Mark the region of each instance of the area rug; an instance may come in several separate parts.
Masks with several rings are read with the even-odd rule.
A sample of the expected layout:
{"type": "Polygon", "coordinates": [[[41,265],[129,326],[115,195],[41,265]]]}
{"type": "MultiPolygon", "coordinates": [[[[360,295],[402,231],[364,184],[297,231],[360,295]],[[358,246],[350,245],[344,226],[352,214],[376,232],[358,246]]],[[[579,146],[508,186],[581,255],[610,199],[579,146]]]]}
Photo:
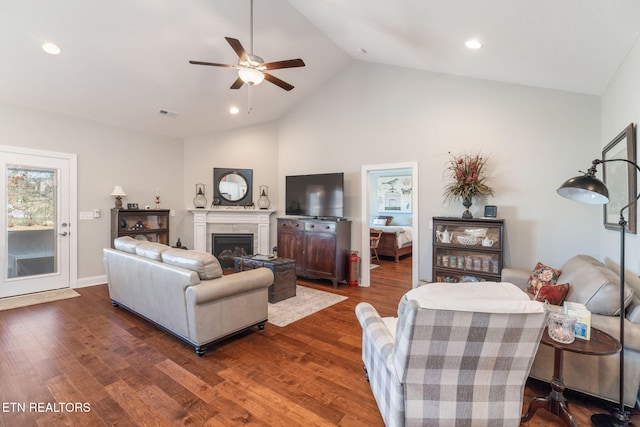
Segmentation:
{"type": "Polygon", "coordinates": [[[43,292],[0,299],[0,311],[6,310],[54,301],[76,297],[81,295],[72,289],[66,288],[64,289],[43,292]]]}
{"type": "Polygon", "coordinates": [[[296,296],[274,303],[268,303],[268,322],[277,326],[283,327],[337,303],[347,299],[347,297],[302,286],[296,286],[296,296]]]}

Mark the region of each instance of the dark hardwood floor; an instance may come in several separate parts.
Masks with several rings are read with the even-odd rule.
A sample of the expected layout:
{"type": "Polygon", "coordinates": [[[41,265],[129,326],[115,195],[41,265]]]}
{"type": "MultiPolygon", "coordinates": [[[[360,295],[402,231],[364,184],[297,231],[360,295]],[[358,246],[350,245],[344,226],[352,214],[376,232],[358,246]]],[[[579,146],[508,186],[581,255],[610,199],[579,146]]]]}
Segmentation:
{"type": "MultiPolygon", "coordinates": [[[[352,288],[342,284],[335,292],[328,281],[298,281],[303,285],[348,296],[347,300],[283,328],[268,324],[262,333],[255,329],[219,343],[203,358],[198,357],[190,346],[126,311],[111,306],[106,285],[77,289],[82,297],[0,312],[0,395],[2,402],[0,426],[110,425],[129,426],[161,426],[165,425],[216,426],[240,425],[289,426],[301,425],[384,426],[362,370],[361,353],[361,330],[354,313],[354,306],[361,301],[371,302],[383,316],[395,315],[399,298],[409,289],[411,257],[398,263],[382,261],[382,266],[372,271],[372,287],[352,288]]],[[[610,404],[570,393],[570,407],[580,425],[589,425],[590,414],[606,409],[610,404]]],[[[562,426],[560,419],[540,410],[528,426],[562,426]]],[[[525,389],[524,408],[533,396],[547,395],[548,385],[532,381],[525,389]]]]}

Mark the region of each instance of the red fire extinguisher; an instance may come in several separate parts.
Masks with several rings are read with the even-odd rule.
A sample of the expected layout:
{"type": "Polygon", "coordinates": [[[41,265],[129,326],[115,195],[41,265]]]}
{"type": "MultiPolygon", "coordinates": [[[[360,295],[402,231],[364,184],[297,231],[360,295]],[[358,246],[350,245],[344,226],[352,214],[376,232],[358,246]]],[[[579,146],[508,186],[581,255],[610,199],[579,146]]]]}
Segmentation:
{"type": "Polygon", "coordinates": [[[349,257],[349,286],[353,287],[357,287],[359,285],[360,267],[360,258],[357,251],[352,251],[349,257]]]}

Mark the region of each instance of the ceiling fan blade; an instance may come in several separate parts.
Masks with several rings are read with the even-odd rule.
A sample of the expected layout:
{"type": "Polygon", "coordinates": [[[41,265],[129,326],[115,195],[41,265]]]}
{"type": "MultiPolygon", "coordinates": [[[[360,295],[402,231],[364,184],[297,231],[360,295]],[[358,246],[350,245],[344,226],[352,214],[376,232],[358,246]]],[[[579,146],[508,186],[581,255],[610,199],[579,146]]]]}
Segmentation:
{"type": "Polygon", "coordinates": [[[293,90],[294,86],[272,75],[268,73],[264,72],[265,79],[287,91],[293,90]]]}
{"type": "Polygon", "coordinates": [[[299,59],[294,59],[278,61],[261,64],[260,68],[264,67],[264,69],[268,70],[299,67],[303,67],[306,65],[302,59],[298,58],[299,59]]]}
{"type": "Polygon", "coordinates": [[[243,81],[239,76],[230,87],[230,89],[239,89],[244,83],[243,81]]]}
{"type": "Polygon", "coordinates": [[[233,38],[227,37],[225,37],[225,38],[229,44],[238,56],[242,61],[249,61],[249,57],[239,40],[233,38]]]}
{"type": "Polygon", "coordinates": [[[225,64],[196,61],[189,61],[190,64],[199,65],[213,66],[229,68],[238,68],[238,66],[236,65],[225,64]]]}

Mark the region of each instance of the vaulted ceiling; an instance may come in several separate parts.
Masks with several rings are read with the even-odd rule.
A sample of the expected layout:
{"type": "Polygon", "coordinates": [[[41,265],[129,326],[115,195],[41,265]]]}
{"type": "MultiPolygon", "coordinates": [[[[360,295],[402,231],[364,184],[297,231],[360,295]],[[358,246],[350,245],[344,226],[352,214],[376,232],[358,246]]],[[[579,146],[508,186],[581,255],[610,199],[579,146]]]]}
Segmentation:
{"type": "Polygon", "coordinates": [[[267,82],[251,88],[228,89],[237,76],[234,69],[190,65],[189,60],[235,64],[238,58],[223,37],[238,38],[248,50],[250,45],[250,0],[108,0],[25,0],[4,2],[0,7],[0,102],[25,106],[168,136],[183,138],[275,119],[307,97],[353,59],[443,73],[597,95],[602,93],[640,34],[640,0],[397,0],[254,0],[254,53],[269,61],[301,57],[307,65],[303,68],[275,70],[271,73],[295,86],[289,93],[267,82]],[[40,46],[46,42],[55,42],[63,51],[55,56],[44,53],[40,46]],[[463,43],[474,37],[484,43],[480,50],[469,50],[463,43]],[[233,117],[227,110],[235,104],[241,112],[233,117]],[[178,114],[174,116],[157,113],[161,109],[178,114]]]}

